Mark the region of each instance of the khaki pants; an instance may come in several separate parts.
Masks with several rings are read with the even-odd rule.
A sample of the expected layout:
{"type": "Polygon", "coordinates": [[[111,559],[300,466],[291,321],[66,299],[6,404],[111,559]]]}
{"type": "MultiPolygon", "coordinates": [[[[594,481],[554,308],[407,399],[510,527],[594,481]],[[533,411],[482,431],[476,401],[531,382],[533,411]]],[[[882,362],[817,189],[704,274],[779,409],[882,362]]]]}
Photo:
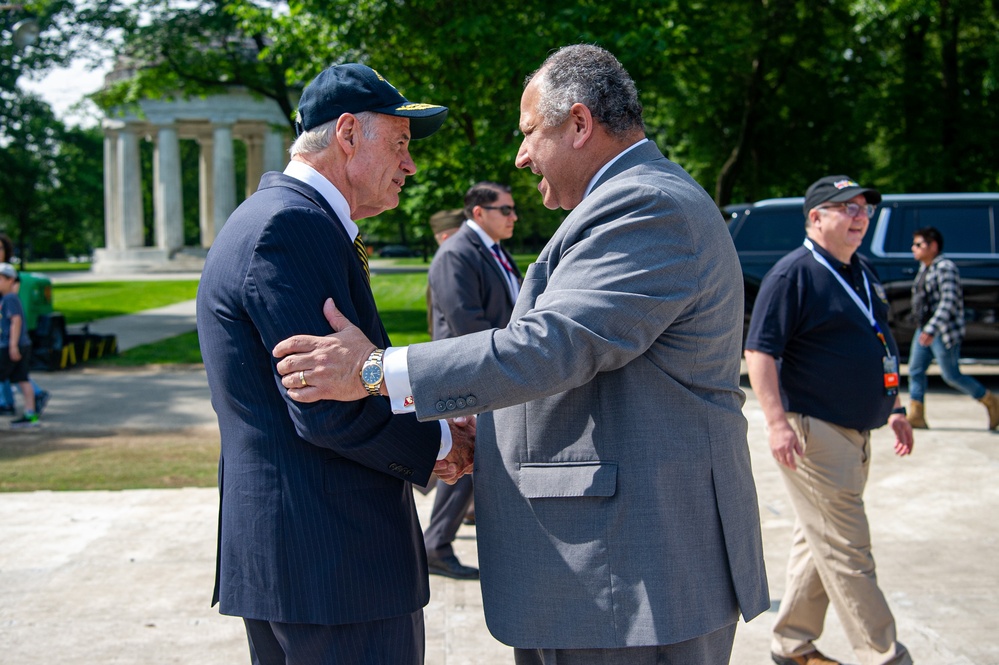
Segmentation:
{"type": "Polygon", "coordinates": [[[789,658],[814,650],[812,642],[820,636],[828,604],[832,604],[862,665],[906,665],[913,662],[904,646],[896,641],[895,623],[884,596],[877,584],[869,530],[863,499],[870,463],[870,435],[800,414],[788,413],[788,418],[804,448],[804,457],[798,461],[796,471],[780,466],[796,515],[787,573],[786,589],[775,621],[772,651],[789,658]]]}

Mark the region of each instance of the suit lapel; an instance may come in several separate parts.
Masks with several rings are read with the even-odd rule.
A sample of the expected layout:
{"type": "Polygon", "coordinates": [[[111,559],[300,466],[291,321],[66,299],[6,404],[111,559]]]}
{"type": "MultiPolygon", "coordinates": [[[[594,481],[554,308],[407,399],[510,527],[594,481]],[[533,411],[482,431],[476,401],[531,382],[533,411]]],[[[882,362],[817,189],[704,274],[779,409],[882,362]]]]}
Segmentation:
{"type": "MultiPolygon", "coordinates": [[[[463,227],[462,231],[467,235],[467,239],[481,255],[482,259],[491,269],[495,279],[499,281],[500,286],[505,294],[510,305],[514,304],[509,285],[504,271],[499,265],[490,247],[487,247],[479,235],[470,227],[466,223],[463,227]]],[[[520,280],[520,275],[518,270],[501,244],[500,247],[500,252],[505,256],[517,275],[518,280],[520,280]]]]}
{"type": "MultiPolygon", "coordinates": [[[[355,248],[342,222],[324,197],[313,187],[297,179],[278,172],[268,172],[262,177],[260,189],[268,187],[282,187],[293,190],[314,204],[329,216],[334,223],[332,225],[342,242],[350,246],[349,255],[355,258],[356,267],[358,271],[363,272],[360,261],[355,255],[355,248]]],[[[390,343],[387,332],[379,316],[376,316],[380,340],[374,338],[377,332],[369,330],[365,331],[376,345],[380,348],[388,347],[390,343]]],[[[376,309],[374,299],[369,280],[363,280],[367,288],[368,304],[371,308],[376,309]]]]}

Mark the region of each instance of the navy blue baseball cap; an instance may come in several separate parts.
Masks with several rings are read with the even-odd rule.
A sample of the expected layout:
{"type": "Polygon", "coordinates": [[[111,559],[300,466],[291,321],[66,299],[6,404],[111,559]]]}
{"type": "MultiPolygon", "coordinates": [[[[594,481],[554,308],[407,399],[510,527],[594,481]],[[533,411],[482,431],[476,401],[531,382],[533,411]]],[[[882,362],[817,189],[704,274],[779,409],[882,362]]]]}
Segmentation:
{"type": "Polygon", "coordinates": [[[300,99],[296,121],[296,135],[338,118],[345,113],[355,114],[368,111],[410,119],[410,131],[412,139],[420,139],[430,136],[441,127],[447,116],[448,108],[443,106],[410,102],[401,93],[376,71],[364,65],[353,63],[330,66],[318,75],[304,90],[300,99]]]}

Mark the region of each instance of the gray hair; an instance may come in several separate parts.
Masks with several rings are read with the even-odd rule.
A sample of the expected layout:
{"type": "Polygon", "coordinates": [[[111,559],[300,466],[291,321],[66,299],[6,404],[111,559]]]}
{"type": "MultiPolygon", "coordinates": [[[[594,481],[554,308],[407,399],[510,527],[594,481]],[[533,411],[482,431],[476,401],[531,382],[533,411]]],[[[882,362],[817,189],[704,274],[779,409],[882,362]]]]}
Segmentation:
{"type": "MultiPolygon", "coordinates": [[[[335,134],[335,128],[339,118],[320,125],[299,135],[294,142],[289,151],[292,157],[301,154],[319,153],[329,147],[335,134]]],[[[372,111],[365,111],[353,114],[360,122],[362,134],[367,139],[375,138],[377,134],[372,121],[378,114],[372,111]]]]}
{"type": "Polygon", "coordinates": [[[573,104],[580,103],[586,106],[592,114],[612,135],[620,136],[635,130],[645,130],[636,84],[614,55],[602,48],[594,45],[579,44],[563,47],[548,57],[538,70],[527,76],[525,86],[537,77],[539,95],[538,110],[546,127],[558,126],[565,121],[573,104]]]}

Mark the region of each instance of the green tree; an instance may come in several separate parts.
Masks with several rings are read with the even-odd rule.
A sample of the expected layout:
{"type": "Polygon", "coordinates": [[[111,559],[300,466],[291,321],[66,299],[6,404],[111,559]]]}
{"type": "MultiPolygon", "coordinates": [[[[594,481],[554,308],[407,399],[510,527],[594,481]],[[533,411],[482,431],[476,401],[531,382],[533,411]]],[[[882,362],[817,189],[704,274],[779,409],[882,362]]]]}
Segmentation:
{"type": "Polygon", "coordinates": [[[400,206],[364,224],[370,237],[432,247],[425,219],[438,209],[457,207],[467,186],[486,178],[510,183],[522,214],[515,240],[534,250],[549,236],[565,212],[544,210],[535,191],[537,177],[513,167],[520,139],[517,129],[522,81],[554,48],[577,42],[597,43],[614,52],[635,78],[645,107],[648,135],[710,191],[718,204],[800,193],[821,173],[846,172],[889,191],[932,189],[988,189],[996,187],[996,82],[999,78],[999,50],[994,39],[999,11],[994,0],[732,0],[646,3],[639,0],[498,0],[486,4],[470,0],[336,1],[200,0],[179,7],[161,0],[144,0],[134,7],[154,18],[143,27],[126,30],[122,52],[145,63],[134,78],[119,85],[104,101],[122,103],[147,95],[204,94],[236,84],[277,100],[291,117],[299,88],[328,65],[357,60],[380,70],[410,99],[446,104],[451,112],[440,134],[411,147],[420,170],[409,182],[400,206]]]}
{"type": "Polygon", "coordinates": [[[41,190],[47,186],[54,168],[54,156],[58,145],[57,130],[59,124],[46,104],[35,95],[13,94],[5,100],[8,119],[4,127],[3,141],[0,145],[0,173],[5,174],[0,180],[0,224],[14,240],[18,255],[23,259],[30,258],[34,224],[37,220],[41,190]]]}
{"type": "Polygon", "coordinates": [[[67,127],[58,132],[56,153],[53,158],[53,178],[42,187],[38,208],[32,229],[33,246],[37,255],[52,258],[64,258],[70,255],[90,255],[96,247],[102,246],[104,242],[103,147],[103,134],[99,129],[91,128],[67,127]]]}
{"type": "Polygon", "coordinates": [[[3,32],[0,36],[0,174],[0,225],[15,241],[19,255],[24,261],[54,251],[61,253],[69,248],[89,250],[94,240],[94,219],[102,217],[101,170],[99,138],[82,131],[67,130],[44,101],[18,87],[18,80],[26,76],[39,76],[54,67],[66,65],[76,57],[93,55],[110,29],[121,24],[125,16],[114,0],[37,0],[0,11],[3,32]],[[40,33],[36,43],[22,47],[11,40],[9,30],[14,22],[30,17],[38,23],[40,33]]]}
{"type": "Polygon", "coordinates": [[[999,182],[999,84],[999,45],[994,38],[999,31],[999,4],[988,0],[896,0],[860,3],[868,20],[863,30],[870,40],[873,61],[879,63],[877,82],[861,102],[868,109],[878,130],[875,170],[880,179],[891,182],[897,191],[977,191],[995,189],[999,182]]]}
{"type": "Polygon", "coordinates": [[[239,88],[275,101],[288,119],[290,129],[301,85],[292,73],[290,62],[311,59],[311,55],[301,47],[297,25],[279,14],[284,2],[234,2],[227,0],[200,0],[182,5],[166,0],[139,0],[132,5],[131,29],[125,32],[118,57],[119,65],[128,73],[95,96],[96,101],[105,109],[133,104],[142,99],[174,95],[195,96],[222,93],[229,89],[239,88]]]}

